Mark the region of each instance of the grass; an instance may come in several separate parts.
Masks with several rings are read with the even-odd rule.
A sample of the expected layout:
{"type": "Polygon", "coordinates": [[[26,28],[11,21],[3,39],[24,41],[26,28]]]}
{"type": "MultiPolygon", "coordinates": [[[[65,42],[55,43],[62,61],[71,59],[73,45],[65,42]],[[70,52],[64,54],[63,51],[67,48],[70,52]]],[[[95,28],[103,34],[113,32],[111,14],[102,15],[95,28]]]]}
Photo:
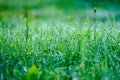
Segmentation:
{"type": "Polygon", "coordinates": [[[109,17],[107,18],[104,23],[101,19],[97,21],[97,12],[96,15],[96,22],[93,21],[94,17],[92,18],[88,16],[88,18],[84,17],[79,19],[79,14],[76,18],[75,16],[76,12],[71,14],[70,15],[69,13],[70,17],[65,13],[61,10],[59,11],[53,8],[51,10],[55,11],[55,18],[51,17],[49,14],[49,10],[45,8],[44,10],[43,8],[43,14],[39,15],[38,14],[34,14],[34,10],[29,11],[29,14],[25,18],[23,12],[16,13],[11,11],[6,12],[2,11],[0,18],[0,79],[3,80],[34,80],[88,80],[119,80],[120,78],[120,29],[116,26],[120,26],[119,21],[118,22],[113,18],[109,17]],[[48,11],[45,16],[44,11],[48,11]],[[42,16],[46,17],[40,17],[42,16]]]}

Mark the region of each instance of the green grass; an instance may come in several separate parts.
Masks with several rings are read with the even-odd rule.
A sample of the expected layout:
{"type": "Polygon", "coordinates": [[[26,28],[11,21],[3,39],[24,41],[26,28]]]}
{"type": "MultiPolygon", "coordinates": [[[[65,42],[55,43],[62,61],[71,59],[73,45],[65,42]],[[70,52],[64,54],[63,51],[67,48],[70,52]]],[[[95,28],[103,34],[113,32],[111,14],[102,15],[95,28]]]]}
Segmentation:
{"type": "MultiPolygon", "coordinates": [[[[105,14],[104,13],[100,8],[96,14],[96,22],[94,22],[94,14],[92,9],[83,10],[77,11],[79,10],[71,10],[66,13],[65,11],[54,7],[45,8],[39,10],[28,10],[28,15],[26,18],[24,15],[24,10],[17,12],[13,10],[9,11],[2,11],[0,14],[0,79],[3,80],[59,80],[119,80],[120,78],[120,28],[119,19],[111,15],[110,16],[105,14]],[[87,17],[84,15],[85,13],[87,17]],[[103,14],[100,13],[102,12],[103,14]]],[[[120,14],[114,11],[113,15],[116,14],[120,14]]]]}

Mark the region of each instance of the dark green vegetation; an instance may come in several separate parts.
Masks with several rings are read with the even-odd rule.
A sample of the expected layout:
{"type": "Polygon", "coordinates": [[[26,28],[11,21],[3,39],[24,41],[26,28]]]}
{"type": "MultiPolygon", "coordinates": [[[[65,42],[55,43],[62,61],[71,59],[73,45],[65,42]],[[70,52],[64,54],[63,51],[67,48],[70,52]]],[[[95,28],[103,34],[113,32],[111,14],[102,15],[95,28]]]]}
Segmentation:
{"type": "Polygon", "coordinates": [[[96,1],[74,0],[69,0],[69,2],[66,0],[46,0],[42,1],[36,0],[35,1],[29,0],[0,0],[0,58],[0,80],[58,80],[120,80],[120,13],[119,0],[112,0],[108,2],[105,0],[104,5],[102,4],[101,0],[96,1]],[[96,5],[97,9],[96,13],[94,14],[93,6],[96,5]]]}

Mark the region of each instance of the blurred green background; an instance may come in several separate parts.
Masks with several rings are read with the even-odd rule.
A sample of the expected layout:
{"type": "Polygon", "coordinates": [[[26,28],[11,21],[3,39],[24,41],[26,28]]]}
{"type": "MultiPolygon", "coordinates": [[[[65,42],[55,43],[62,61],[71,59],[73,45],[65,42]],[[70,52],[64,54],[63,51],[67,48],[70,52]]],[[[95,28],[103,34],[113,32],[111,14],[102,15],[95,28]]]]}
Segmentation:
{"type": "Polygon", "coordinates": [[[8,19],[10,15],[11,17],[13,13],[14,17],[17,12],[17,15],[21,14],[23,15],[27,12],[30,17],[32,17],[42,19],[49,19],[66,20],[70,20],[70,21],[75,19],[79,20],[81,19],[92,18],[92,20],[94,16],[93,13],[93,9],[96,5],[97,9],[97,13],[96,15],[98,20],[104,21],[108,18],[106,16],[114,17],[115,20],[119,21],[120,13],[120,0],[0,0],[0,17],[1,15],[0,19],[5,19],[6,16],[8,19]]]}
{"type": "Polygon", "coordinates": [[[59,8],[66,9],[71,8],[75,9],[82,8],[86,8],[90,7],[89,8],[94,6],[98,6],[102,8],[106,7],[110,7],[110,8],[115,6],[119,6],[120,2],[120,0],[0,0],[0,6],[1,10],[17,9],[23,8],[32,9],[30,8],[34,9],[32,8],[36,9],[44,7],[53,6],[59,8]],[[112,5],[112,6],[109,5],[113,4],[112,5]]]}

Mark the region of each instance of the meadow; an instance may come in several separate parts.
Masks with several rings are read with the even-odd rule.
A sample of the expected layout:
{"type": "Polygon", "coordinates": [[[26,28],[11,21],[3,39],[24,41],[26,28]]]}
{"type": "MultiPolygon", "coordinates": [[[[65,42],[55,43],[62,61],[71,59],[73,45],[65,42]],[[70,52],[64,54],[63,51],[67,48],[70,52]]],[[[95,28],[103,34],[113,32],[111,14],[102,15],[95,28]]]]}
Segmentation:
{"type": "Polygon", "coordinates": [[[99,3],[93,1],[92,4],[86,0],[77,0],[68,2],[64,0],[49,0],[41,1],[37,0],[33,2],[28,0],[19,0],[21,1],[16,0],[12,1],[12,0],[6,1],[8,0],[1,0],[0,3],[1,4],[0,9],[0,80],[119,80],[120,78],[120,13],[119,9],[120,9],[119,3],[114,2],[114,3],[105,0],[104,6],[100,0],[99,3]],[[96,6],[96,13],[94,10],[94,6],[96,6]]]}

